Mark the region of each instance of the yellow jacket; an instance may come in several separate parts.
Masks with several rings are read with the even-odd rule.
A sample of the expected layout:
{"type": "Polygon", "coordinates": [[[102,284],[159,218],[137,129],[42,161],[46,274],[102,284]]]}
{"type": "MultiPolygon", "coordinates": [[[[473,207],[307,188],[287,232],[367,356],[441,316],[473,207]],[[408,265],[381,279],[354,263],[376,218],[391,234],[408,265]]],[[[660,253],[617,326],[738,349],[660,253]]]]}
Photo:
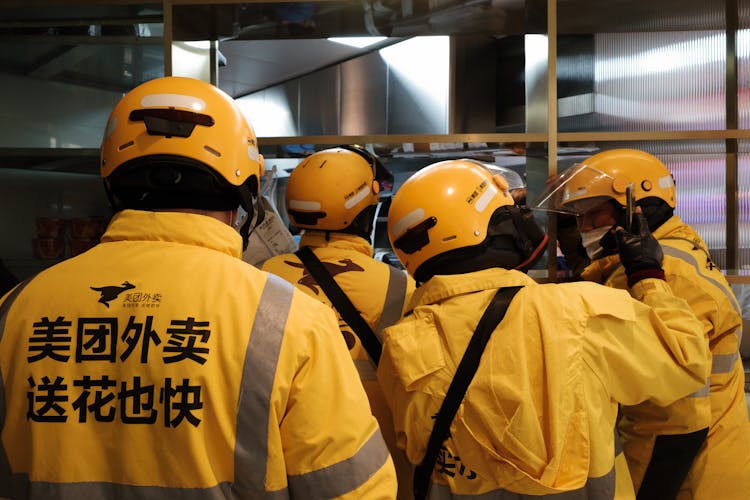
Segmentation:
{"type": "MultiPolygon", "coordinates": [[[[663,266],[667,281],[675,294],[686,300],[702,324],[705,342],[710,351],[711,362],[710,377],[703,388],[665,408],[648,403],[623,409],[624,417],[620,424],[623,446],[637,491],[649,462],[656,435],[687,433],[710,426],[706,441],[683,484],[678,498],[686,500],[736,500],[750,498],[750,428],[744,394],[744,371],[738,353],[742,320],[739,304],[720,270],[711,262],[705,243],[692,228],[674,215],[653,233],[662,246],[664,253],[663,266]]],[[[626,277],[617,255],[593,261],[581,277],[618,288],[626,288],[626,277]]]]}
{"type": "Polygon", "coordinates": [[[338,331],[334,314],[281,280],[240,261],[241,238],[231,227],[205,215],[125,210],[114,216],[99,246],[44,271],[7,296],[0,309],[0,362],[3,421],[0,469],[0,497],[27,498],[346,498],[395,498],[396,482],[392,463],[338,331]]]}
{"type": "MultiPolygon", "coordinates": [[[[373,248],[365,239],[350,234],[333,232],[326,236],[326,232],[306,230],[301,239],[300,245],[310,247],[346,294],[379,339],[384,328],[396,322],[402,315],[415,288],[414,280],[405,273],[387,264],[373,260],[373,248]]],[[[392,418],[377,380],[375,371],[376,367],[356,335],[337,313],[340,328],[358,371],[372,408],[372,413],[377,419],[396,466],[399,486],[399,499],[411,498],[411,467],[402,451],[396,447],[392,418]]],[[[331,306],[330,302],[295,254],[282,254],[265,261],[261,268],[285,279],[321,302],[331,306]]]]}
{"type": "Polygon", "coordinates": [[[631,484],[622,484],[615,476],[615,447],[614,430],[619,400],[630,405],[649,399],[665,405],[703,386],[708,368],[701,328],[683,300],[675,297],[662,280],[648,279],[637,283],[630,293],[584,282],[540,285],[521,272],[494,268],[462,275],[435,276],[416,290],[411,303],[413,309],[396,325],[384,331],[384,349],[377,375],[393,412],[399,447],[404,447],[412,464],[422,461],[434,419],[476,325],[495,292],[500,287],[523,285],[486,347],[477,372],[450,429],[450,435],[433,474],[431,498],[449,498],[453,495],[499,495],[505,490],[523,495],[544,495],[576,490],[590,499],[604,499],[617,498],[634,498],[631,484]]]}

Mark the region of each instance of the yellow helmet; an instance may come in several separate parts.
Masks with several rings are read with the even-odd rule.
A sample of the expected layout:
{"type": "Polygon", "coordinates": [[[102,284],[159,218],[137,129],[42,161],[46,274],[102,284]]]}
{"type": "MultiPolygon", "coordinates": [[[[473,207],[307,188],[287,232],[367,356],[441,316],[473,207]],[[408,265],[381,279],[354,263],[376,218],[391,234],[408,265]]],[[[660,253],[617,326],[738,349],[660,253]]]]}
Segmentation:
{"type": "Polygon", "coordinates": [[[164,77],[147,81],[128,92],[115,107],[109,118],[101,147],[100,171],[114,208],[198,208],[218,210],[229,210],[241,206],[252,215],[252,197],[258,193],[259,181],[263,173],[263,159],[259,152],[255,132],[232,98],[218,88],[200,80],[182,77],[164,77]]]}
{"type": "Polygon", "coordinates": [[[638,202],[647,198],[661,199],[672,210],[676,204],[676,197],[674,181],[666,166],[656,157],[648,153],[633,149],[615,149],[595,154],[562,174],[543,194],[537,204],[538,208],[580,215],[609,198],[615,201],[624,208],[627,204],[626,195],[628,186],[632,186],[633,201],[638,202]]]}
{"type": "Polygon", "coordinates": [[[408,272],[419,281],[424,281],[432,276],[432,265],[447,254],[453,261],[470,260],[478,255],[467,251],[460,255],[450,252],[473,248],[480,248],[490,237],[497,236],[510,237],[512,245],[504,250],[512,250],[517,260],[512,267],[526,265],[532,256],[538,255],[540,238],[547,236],[536,232],[529,239],[524,224],[538,228],[531,218],[520,221],[529,211],[515,206],[514,199],[510,196],[508,183],[502,175],[491,173],[488,166],[474,160],[459,159],[443,161],[425,167],[417,172],[401,185],[393,197],[388,214],[388,236],[395,253],[408,272]],[[498,226],[510,221],[509,225],[496,232],[496,223],[492,219],[500,207],[508,207],[507,216],[497,221],[498,226]]]}
{"type": "Polygon", "coordinates": [[[288,179],[285,198],[286,210],[292,222],[296,227],[332,231],[340,231],[348,228],[365,209],[371,206],[376,206],[379,200],[380,184],[377,178],[378,168],[375,157],[360,148],[349,146],[341,146],[320,151],[309,156],[293,169],[288,179]]]}

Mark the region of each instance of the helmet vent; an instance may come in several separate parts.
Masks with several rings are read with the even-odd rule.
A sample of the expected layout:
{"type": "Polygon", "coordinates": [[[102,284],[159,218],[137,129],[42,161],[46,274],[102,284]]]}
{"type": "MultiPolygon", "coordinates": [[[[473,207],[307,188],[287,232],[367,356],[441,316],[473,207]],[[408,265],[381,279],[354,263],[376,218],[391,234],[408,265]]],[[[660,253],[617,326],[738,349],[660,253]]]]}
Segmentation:
{"type": "Polygon", "coordinates": [[[134,145],[134,141],[129,141],[123,144],[118,147],[118,151],[121,151],[130,147],[134,145]]]}
{"type": "Polygon", "coordinates": [[[217,157],[221,157],[221,153],[218,151],[206,145],[204,145],[204,150],[205,150],[209,153],[217,157]]]}

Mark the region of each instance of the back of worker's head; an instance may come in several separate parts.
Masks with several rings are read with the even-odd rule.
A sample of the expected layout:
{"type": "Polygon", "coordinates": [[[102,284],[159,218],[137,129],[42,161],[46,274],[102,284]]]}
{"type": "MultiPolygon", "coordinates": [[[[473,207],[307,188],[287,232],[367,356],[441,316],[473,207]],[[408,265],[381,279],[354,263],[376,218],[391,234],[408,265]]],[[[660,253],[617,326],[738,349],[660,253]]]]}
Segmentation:
{"type": "Polygon", "coordinates": [[[564,180],[557,189],[558,202],[563,209],[581,215],[592,208],[610,199],[623,210],[626,205],[626,195],[627,187],[632,186],[634,204],[641,207],[652,231],[656,229],[672,215],[676,204],[676,195],[673,177],[664,164],[656,157],[648,153],[633,149],[615,149],[595,154],[574,167],[564,176],[564,180]]]}
{"type": "Polygon", "coordinates": [[[216,87],[196,79],[181,77],[162,77],[143,83],[126,94],[115,107],[110,116],[101,147],[101,173],[110,202],[115,210],[130,209],[153,210],[188,209],[223,211],[235,210],[240,206],[250,214],[241,232],[246,240],[263,169],[263,159],[259,153],[255,133],[232,98],[216,87]]]}
{"type": "Polygon", "coordinates": [[[381,182],[388,182],[392,177],[372,154],[361,148],[354,146],[342,146],[319,151],[309,156],[293,169],[287,182],[285,200],[287,213],[292,224],[300,228],[336,232],[347,232],[369,239],[381,188],[381,182]]]}
{"type": "Polygon", "coordinates": [[[418,171],[399,187],[392,200],[388,215],[388,233],[390,242],[401,263],[418,282],[425,282],[434,275],[466,273],[493,267],[524,270],[530,267],[546,246],[547,237],[534,220],[529,209],[516,206],[508,190],[508,183],[502,175],[492,173],[487,166],[474,160],[461,159],[438,162],[418,171]]]}

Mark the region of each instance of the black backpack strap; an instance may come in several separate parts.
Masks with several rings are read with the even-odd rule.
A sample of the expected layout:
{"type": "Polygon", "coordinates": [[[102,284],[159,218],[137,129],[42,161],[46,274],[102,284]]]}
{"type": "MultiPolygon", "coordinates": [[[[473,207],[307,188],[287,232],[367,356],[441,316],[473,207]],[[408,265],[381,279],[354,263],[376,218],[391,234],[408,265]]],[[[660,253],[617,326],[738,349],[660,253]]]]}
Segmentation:
{"type": "Polygon", "coordinates": [[[314,253],[309,247],[305,246],[298,249],[295,253],[332,303],[344,320],[353,330],[373,361],[378,365],[382,349],[382,345],[370,327],[360,314],[347,296],[314,253]]]}
{"type": "Polygon", "coordinates": [[[429,490],[431,475],[441,448],[450,433],[450,426],[477,369],[486,345],[492,333],[505,315],[511,301],[522,286],[499,288],[480,320],[461,360],[441,406],[435,418],[435,422],[431,433],[424,458],[415,468],[413,480],[413,491],[415,500],[422,500],[426,498],[429,490]]]}

